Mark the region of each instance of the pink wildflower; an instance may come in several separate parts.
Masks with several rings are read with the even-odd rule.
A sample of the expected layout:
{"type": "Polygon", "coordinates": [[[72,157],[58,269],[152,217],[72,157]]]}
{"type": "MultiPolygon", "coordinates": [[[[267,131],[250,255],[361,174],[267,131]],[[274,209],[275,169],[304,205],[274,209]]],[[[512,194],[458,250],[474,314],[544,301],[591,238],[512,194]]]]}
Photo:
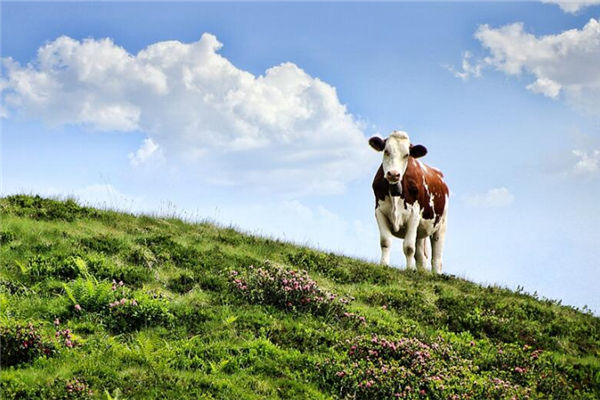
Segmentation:
{"type": "Polygon", "coordinates": [[[81,311],[82,308],[81,307],[79,304],[75,304],[75,305],[74,307],[76,311],[81,311]]]}

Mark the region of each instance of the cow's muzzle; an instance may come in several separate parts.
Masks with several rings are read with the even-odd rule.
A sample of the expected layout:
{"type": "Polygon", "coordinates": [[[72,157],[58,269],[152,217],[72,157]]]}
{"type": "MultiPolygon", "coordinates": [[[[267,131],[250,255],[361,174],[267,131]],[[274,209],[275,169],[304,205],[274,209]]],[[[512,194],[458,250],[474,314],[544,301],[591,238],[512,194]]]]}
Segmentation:
{"type": "Polygon", "coordinates": [[[390,183],[389,185],[389,189],[390,195],[394,197],[401,196],[402,194],[402,190],[399,182],[397,183],[392,184],[390,183]]]}

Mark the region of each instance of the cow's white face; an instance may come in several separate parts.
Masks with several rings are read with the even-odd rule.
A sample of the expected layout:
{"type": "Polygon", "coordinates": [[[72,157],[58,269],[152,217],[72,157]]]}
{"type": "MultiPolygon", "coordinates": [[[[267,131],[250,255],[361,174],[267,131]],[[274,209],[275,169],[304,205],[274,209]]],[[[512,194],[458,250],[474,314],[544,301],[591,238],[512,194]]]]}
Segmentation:
{"type": "Polygon", "coordinates": [[[383,152],[383,157],[382,164],[384,176],[390,185],[390,194],[394,196],[402,195],[400,183],[408,165],[409,157],[417,158],[424,156],[427,152],[426,148],[421,145],[412,146],[408,136],[405,132],[399,131],[393,131],[386,140],[376,136],[370,138],[369,143],[375,150],[383,152]]]}

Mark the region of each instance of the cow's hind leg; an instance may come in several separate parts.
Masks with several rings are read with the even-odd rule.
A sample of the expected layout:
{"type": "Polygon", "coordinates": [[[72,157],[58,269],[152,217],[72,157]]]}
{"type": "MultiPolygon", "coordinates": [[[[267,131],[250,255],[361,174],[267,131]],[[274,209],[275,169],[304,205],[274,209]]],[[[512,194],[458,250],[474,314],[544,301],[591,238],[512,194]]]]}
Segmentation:
{"type": "Polygon", "coordinates": [[[426,268],[427,260],[426,237],[422,239],[417,239],[416,242],[415,258],[416,262],[416,266],[418,270],[423,270],[426,268]]]}
{"type": "Polygon", "coordinates": [[[440,225],[439,229],[431,236],[432,256],[432,271],[438,274],[442,272],[442,253],[444,244],[446,229],[446,222],[445,217],[440,225]]]}
{"type": "Polygon", "coordinates": [[[389,265],[390,259],[390,251],[392,240],[392,234],[390,230],[388,221],[384,214],[378,209],[376,209],[375,214],[380,234],[381,257],[380,264],[389,265]]]}

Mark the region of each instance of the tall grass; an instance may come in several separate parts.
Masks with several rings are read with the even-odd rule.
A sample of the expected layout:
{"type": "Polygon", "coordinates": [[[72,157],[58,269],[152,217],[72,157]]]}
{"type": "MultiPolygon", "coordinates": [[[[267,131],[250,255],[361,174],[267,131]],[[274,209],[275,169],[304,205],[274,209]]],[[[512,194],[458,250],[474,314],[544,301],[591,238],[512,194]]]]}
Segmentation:
{"type": "Polygon", "coordinates": [[[481,286],[453,276],[397,270],[264,237],[246,234],[206,222],[189,223],[174,215],[159,218],[84,207],[73,201],[27,196],[0,198],[0,331],[2,336],[0,383],[1,398],[91,398],[318,399],[341,398],[385,399],[394,398],[521,398],[600,399],[600,319],[588,312],[525,293],[492,286],[481,286]]]}

